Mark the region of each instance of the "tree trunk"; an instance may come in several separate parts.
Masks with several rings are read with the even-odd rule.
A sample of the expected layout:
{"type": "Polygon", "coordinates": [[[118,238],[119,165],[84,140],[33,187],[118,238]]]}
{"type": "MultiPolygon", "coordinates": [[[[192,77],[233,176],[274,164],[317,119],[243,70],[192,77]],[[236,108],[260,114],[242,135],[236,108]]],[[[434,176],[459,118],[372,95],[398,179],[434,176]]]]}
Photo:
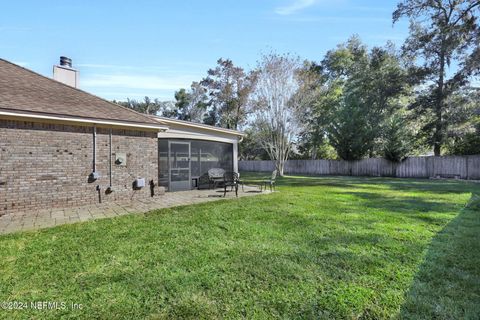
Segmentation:
{"type": "Polygon", "coordinates": [[[445,65],[446,63],[445,58],[444,45],[442,45],[442,51],[440,55],[440,61],[439,77],[437,86],[437,94],[435,104],[435,117],[436,115],[435,124],[435,131],[433,139],[434,151],[435,156],[441,156],[441,147],[443,143],[443,138],[444,132],[442,115],[444,100],[444,87],[445,65]]]}
{"type": "Polygon", "coordinates": [[[435,143],[434,146],[434,156],[441,156],[441,145],[437,143],[435,143]]]}
{"type": "Polygon", "coordinates": [[[284,175],[284,171],[285,161],[284,161],[280,159],[278,159],[276,165],[277,173],[278,175],[283,177],[284,175]]]}

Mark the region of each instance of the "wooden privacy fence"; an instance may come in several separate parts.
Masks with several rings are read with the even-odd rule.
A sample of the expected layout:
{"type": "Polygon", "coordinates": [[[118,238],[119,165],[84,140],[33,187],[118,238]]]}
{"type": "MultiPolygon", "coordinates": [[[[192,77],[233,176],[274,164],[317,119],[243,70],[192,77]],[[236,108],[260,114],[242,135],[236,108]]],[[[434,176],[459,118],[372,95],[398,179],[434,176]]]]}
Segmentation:
{"type": "MultiPolygon", "coordinates": [[[[472,155],[469,156],[417,157],[408,158],[400,163],[395,163],[382,158],[373,158],[354,161],[332,160],[290,160],[285,163],[285,174],[333,175],[350,176],[375,176],[390,177],[413,178],[428,178],[432,177],[453,178],[480,180],[480,155],[472,155]]],[[[270,172],[274,170],[274,161],[239,161],[239,171],[270,172]]]]}

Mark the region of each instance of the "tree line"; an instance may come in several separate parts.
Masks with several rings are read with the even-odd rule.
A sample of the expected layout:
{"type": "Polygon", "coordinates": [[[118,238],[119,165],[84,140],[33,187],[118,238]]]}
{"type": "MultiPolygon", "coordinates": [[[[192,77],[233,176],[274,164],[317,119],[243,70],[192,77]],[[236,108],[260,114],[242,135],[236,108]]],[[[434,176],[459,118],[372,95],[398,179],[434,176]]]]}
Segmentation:
{"type": "Polygon", "coordinates": [[[474,81],[480,76],[480,30],[478,21],[480,1],[466,0],[403,0],[392,14],[393,24],[404,18],[410,20],[409,35],[400,49],[388,42],[383,46],[368,48],[357,35],[328,51],[321,61],[307,61],[290,54],[268,53],[261,56],[254,70],[248,71],[236,65],[229,59],[219,59],[215,68],[208,70],[206,77],[175,93],[175,101],[161,101],[147,97],[142,101],[130,100],[118,103],[141,112],[244,131],[248,134],[240,144],[240,156],[244,159],[271,159],[276,161],[277,169],[283,174],[284,163],[288,158],[311,159],[333,159],[356,160],[368,157],[384,157],[392,161],[401,161],[409,155],[480,154],[480,90],[474,81]]]}

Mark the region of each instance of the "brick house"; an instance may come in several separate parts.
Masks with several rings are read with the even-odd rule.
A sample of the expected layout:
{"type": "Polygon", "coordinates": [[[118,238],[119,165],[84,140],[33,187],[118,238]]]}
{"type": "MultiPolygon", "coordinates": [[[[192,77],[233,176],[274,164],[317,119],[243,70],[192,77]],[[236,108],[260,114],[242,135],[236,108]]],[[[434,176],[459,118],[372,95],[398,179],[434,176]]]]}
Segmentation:
{"type": "Polygon", "coordinates": [[[29,212],[44,208],[80,206],[101,202],[122,201],[156,196],[166,189],[173,191],[193,188],[192,176],[195,180],[209,166],[225,166],[225,169],[237,171],[237,142],[243,136],[240,132],[174,120],[148,116],[120,106],[75,88],[78,84],[78,74],[71,66],[71,61],[63,60],[59,66],[54,66],[54,80],[4,60],[0,59],[0,216],[8,213],[29,212]],[[175,183],[183,180],[183,184],[175,183]],[[196,161],[191,159],[196,155],[196,161]]]}

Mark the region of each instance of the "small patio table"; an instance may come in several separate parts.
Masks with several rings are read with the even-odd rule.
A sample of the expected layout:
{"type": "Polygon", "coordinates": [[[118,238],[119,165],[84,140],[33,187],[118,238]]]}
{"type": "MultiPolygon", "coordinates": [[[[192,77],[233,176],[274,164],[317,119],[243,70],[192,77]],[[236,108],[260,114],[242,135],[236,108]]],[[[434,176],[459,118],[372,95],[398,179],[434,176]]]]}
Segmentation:
{"type": "Polygon", "coordinates": [[[251,180],[247,180],[239,179],[238,182],[238,184],[242,186],[242,192],[246,192],[244,190],[244,185],[252,185],[256,186],[260,188],[260,193],[262,190],[263,182],[261,181],[251,180]]]}

